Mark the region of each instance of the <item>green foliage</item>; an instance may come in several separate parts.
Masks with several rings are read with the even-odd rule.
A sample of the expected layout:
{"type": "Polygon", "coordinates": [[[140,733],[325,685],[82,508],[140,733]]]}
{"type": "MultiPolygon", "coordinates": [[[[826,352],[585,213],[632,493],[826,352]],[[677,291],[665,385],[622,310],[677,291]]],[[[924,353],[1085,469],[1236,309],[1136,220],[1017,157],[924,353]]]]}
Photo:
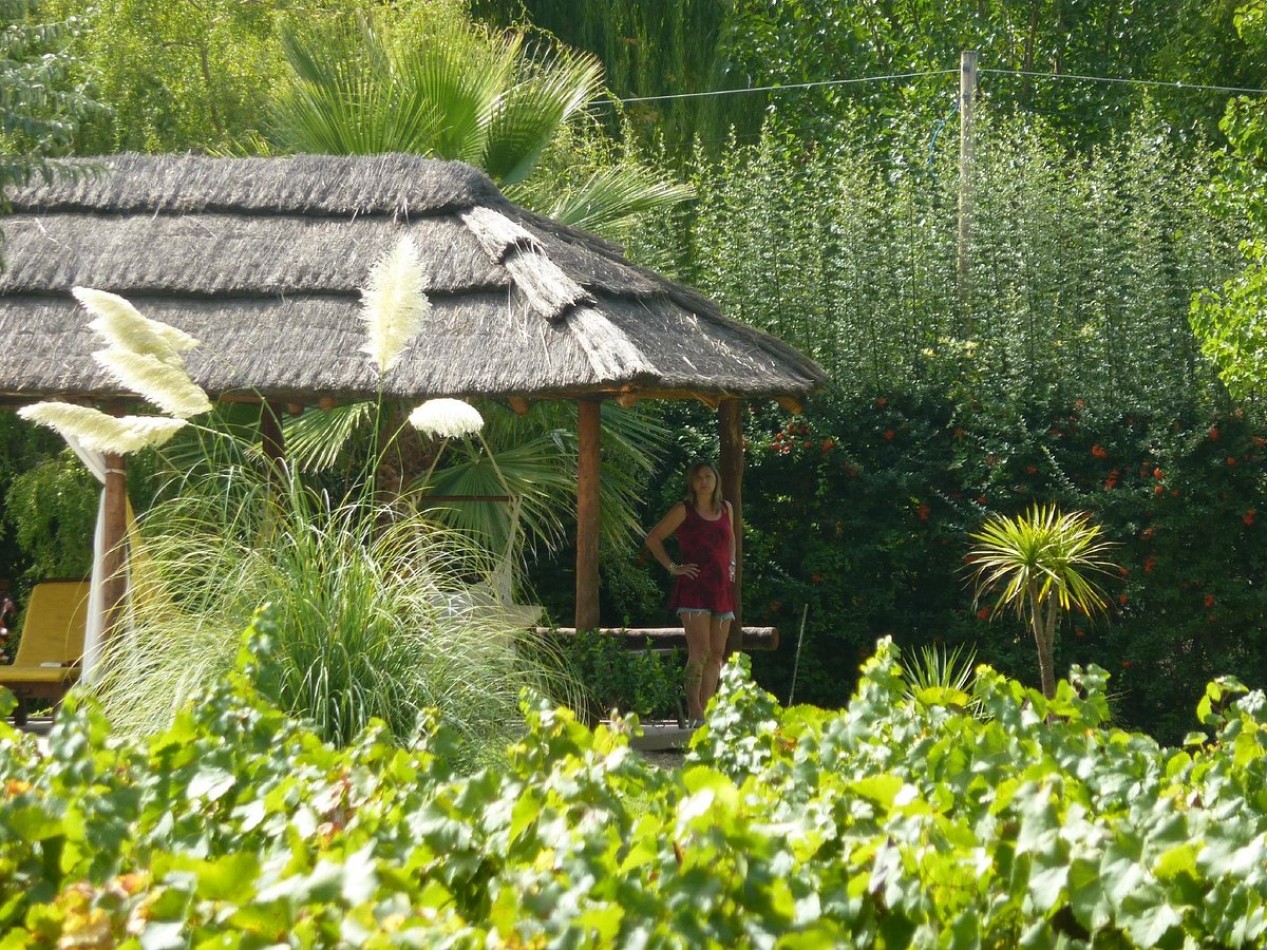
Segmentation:
{"type": "MultiPolygon", "coordinates": [[[[987,514],[1015,515],[1034,502],[1093,512],[1126,571],[1107,622],[1070,621],[1056,648],[1057,663],[1094,662],[1120,672],[1118,712],[1128,722],[1168,738],[1181,737],[1186,718],[1170,698],[1231,668],[1254,685],[1267,684],[1261,660],[1264,564],[1256,512],[1266,510],[1259,419],[1234,412],[1187,326],[1192,293],[1227,280],[1239,264],[1240,224],[1209,213],[1204,198],[1217,171],[1201,158],[1169,145],[1157,124],[1144,119],[1091,155],[1071,157],[1037,121],[1022,125],[987,116],[981,132],[968,286],[960,291],[956,245],[957,181],[946,148],[929,152],[930,114],[895,119],[887,153],[870,148],[863,133],[842,131],[831,147],[811,148],[771,127],[758,147],[740,148],[698,170],[689,246],[674,249],[662,232],[645,239],[735,317],[768,330],[820,360],[835,382],[799,419],[753,404],[746,428],[744,618],[794,632],[810,608],[795,695],[826,705],[840,705],[876,637],[890,634],[903,644],[974,643],[981,658],[1018,677],[1033,665],[1023,626],[978,620],[963,580],[963,557],[987,514]]],[[[679,434],[651,483],[669,485],[686,457],[715,454],[715,422],[709,413],[688,414],[673,407],[664,412],[679,434]]],[[[755,660],[759,679],[780,696],[788,695],[792,650],[755,660]]],[[[668,495],[648,500],[646,524],[662,511],[668,495]]]]}
{"type": "Polygon", "coordinates": [[[40,0],[3,0],[0,4],[0,190],[25,183],[36,174],[50,181],[58,166],[51,160],[67,154],[75,140],[81,122],[101,112],[101,106],[73,76],[77,62],[67,48],[69,39],[83,26],[76,16],[57,21],[51,7],[40,0]]]}
{"type": "Polygon", "coordinates": [[[1107,726],[1104,670],[1075,668],[1050,701],[982,665],[971,691],[986,715],[911,701],[895,648],[881,642],[847,710],[783,709],[749,680],[742,662],[727,666],[720,695],[679,772],[660,771],[629,752],[626,723],[589,732],[566,712],[528,703],[528,728],[500,768],[462,776],[449,764],[450,731],[432,722],[416,748],[402,751],[373,726],[340,751],[264,702],[248,683],[257,655],[245,649],[237,671],[186,706],[168,729],[144,743],[120,738],[91,702],[71,700],[42,750],[34,739],[0,725],[0,923],[10,947],[136,942],[142,945],[245,944],[478,947],[489,943],[616,946],[1248,946],[1261,943],[1267,894],[1260,839],[1267,699],[1228,678],[1211,683],[1199,705],[1204,727],[1180,750],[1107,726]]]}
{"type": "MultiPolygon", "coordinates": [[[[999,110],[1047,116],[1070,138],[1083,144],[1102,142],[1107,134],[1125,129],[1159,82],[1217,84],[1257,88],[1265,78],[1261,62],[1231,28],[1233,2],[1194,0],[1126,0],[1120,3],[1015,3],[1008,0],[905,0],[884,4],[841,4],[828,0],[802,0],[773,4],[755,0],[736,0],[727,19],[725,51],[732,75],[746,80],[733,85],[783,86],[884,76],[886,81],[829,84],[792,93],[781,89],[767,96],[771,108],[810,136],[828,135],[844,110],[882,136],[892,117],[911,110],[951,107],[959,85],[960,51],[978,51],[982,91],[999,110]],[[1073,81],[1072,77],[1101,77],[1113,82],[1073,81]]],[[[1165,90],[1167,114],[1176,129],[1213,131],[1209,118],[1219,101],[1217,92],[1177,88],[1165,90]]]]}
{"type": "Polygon", "coordinates": [[[100,485],[69,449],[47,458],[15,476],[4,498],[6,517],[14,527],[15,541],[29,560],[23,579],[31,582],[42,578],[85,577],[90,573],[93,555],[92,544],[96,521],[100,485]]]}
{"type": "Polygon", "coordinates": [[[771,128],[756,147],[736,147],[715,164],[702,163],[693,184],[701,199],[692,214],[683,276],[717,299],[728,314],[775,334],[819,360],[846,391],[874,393],[927,381],[971,400],[992,402],[1062,384],[1086,398],[1115,398],[1168,407],[1191,403],[1211,381],[1188,328],[1188,304],[1194,292],[1227,279],[1238,265],[1243,226],[1209,214],[1203,196],[1215,171],[1202,157],[1167,144],[1159,126],[1146,118],[1090,156],[1069,156],[1042,124],[1001,121],[985,112],[978,144],[971,243],[966,256],[966,286],[959,281],[958,184],[950,149],[929,150],[929,129],[937,117],[921,112],[892,121],[891,149],[878,152],[857,129],[838,132],[830,144],[812,148],[771,128]]]}
{"type": "Polygon", "coordinates": [[[1244,244],[1245,269],[1224,282],[1220,291],[1209,291],[1194,297],[1191,312],[1192,327],[1201,343],[1202,352],[1218,368],[1221,381],[1239,398],[1249,398],[1267,391],[1267,322],[1264,318],[1264,310],[1267,306],[1267,247],[1256,240],[1244,244]]]}
{"type": "Polygon", "coordinates": [[[725,50],[733,5],[712,0],[679,0],[673,3],[647,3],[636,0],[615,0],[599,5],[582,0],[472,0],[473,14],[509,26],[523,18],[567,43],[595,54],[605,65],[607,85],[619,99],[638,99],[602,115],[611,131],[615,133],[617,113],[627,121],[627,131],[645,144],[663,140],[666,162],[679,170],[689,163],[692,145],[698,139],[711,155],[725,147],[728,131],[736,125],[744,132],[756,133],[763,119],[764,101],[757,95],[692,95],[749,84],[728,71],[733,65],[725,50]]]}
{"type": "MultiPolygon", "coordinates": [[[[1260,512],[1267,511],[1267,425],[1241,410],[1192,409],[1173,415],[1153,408],[1079,398],[1027,401],[974,409],[929,389],[876,396],[817,399],[799,419],[755,407],[748,420],[749,457],[745,476],[745,622],[795,631],[805,604],[810,609],[795,695],[826,705],[839,705],[873,639],[890,633],[903,644],[974,644],[980,657],[1015,676],[1032,677],[1032,638],[1022,623],[976,610],[963,572],[972,537],[990,514],[1017,515],[1037,502],[1094,513],[1121,569],[1107,589],[1113,602],[1106,618],[1066,615],[1055,649],[1056,665],[1096,663],[1117,672],[1116,713],[1133,726],[1176,742],[1185,731],[1186,714],[1173,699],[1230,669],[1254,686],[1267,685],[1263,623],[1267,554],[1260,512]]],[[[786,696],[793,656],[785,650],[755,660],[762,683],[786,696]]]]}
{"type": "Polygon", "coordinates": [[[629,650],[624,635],[604,634],[597,631],[579,631],[562,644],[562,655],[577,683],[581,685],[585,700],[582,710],[589,721],[596,721],[614,711],[626,716],[635,715],[642,719],[666,719],[678,714],[684,673],[682,652],[677,650],[667,653],[657,653],[649,649],[629,650]]]}
{"type": "Polygon", "coordinates": [[[80,60],[79,77],[110,109],[85,125],[75,144],[82,155],[122,151],[160,152],[241,147],[251,135],[258,135],[268,96],[280,77],[283,63],[275,31],[282,12],[299,5],[286,0],[244,3],[237,0],[174,3],[169,0],[104,0],[87,5],[78,0],[48,0],[49,8],[78,17],[72,50],[80,60]]]}

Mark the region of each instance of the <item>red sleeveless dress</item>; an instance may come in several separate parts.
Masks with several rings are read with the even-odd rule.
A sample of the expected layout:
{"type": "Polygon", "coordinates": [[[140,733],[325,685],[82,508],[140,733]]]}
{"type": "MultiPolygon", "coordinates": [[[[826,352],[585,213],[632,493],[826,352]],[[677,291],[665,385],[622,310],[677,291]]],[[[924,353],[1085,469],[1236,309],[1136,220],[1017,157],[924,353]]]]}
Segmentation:
{"type": "Polygon", "coordinates": [[[715,521],[709,521],[698,514],[691,505],[687,503],[685,519],[676,532],[681,564],[697,564],[699,571],[697,577],[677,576],[671,595],[669,605],[671,609],[702,609],[718,613],[734,612],[734,590],[730,575],[732,525],[728,509],[723,506],[723,513],[715,521]]]}

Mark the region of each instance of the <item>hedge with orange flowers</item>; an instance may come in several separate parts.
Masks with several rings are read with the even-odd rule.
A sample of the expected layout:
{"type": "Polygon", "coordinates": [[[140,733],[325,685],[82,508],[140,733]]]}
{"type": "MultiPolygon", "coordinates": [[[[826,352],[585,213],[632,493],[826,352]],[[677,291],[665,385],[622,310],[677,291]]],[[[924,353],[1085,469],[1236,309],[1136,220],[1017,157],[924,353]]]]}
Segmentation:
{"type": "Polygon", "coordinates": [[[1092,404],[1076,396],[995,404],[994,412],[927,392],[886,392],[865,397],[824,397],[800,417],[754,407],[750,416],[745,494],[746,538],[745,617],[748,623],[776,624],[789,647],[755,663],[758,677],[779,696],[788,696],[802,611],[808,607],[794,698],[830,705],[845,701],[857,668],[878,636],[891,635],[902,644],[970,643],[980,659],[1036,683],[1031,646],[1019,621],[982,618],[962,570],[970,534],[991,512],[1016,513],[1037,500],[1092,513],[1115,542],[1120,575],[1105,580],[1111,604],[1105,617],[1067,617],[1057,649],[1057,665],[1096,663],[1113,672],[1115,712],[1127,723],[1173,741],[1191,720],[1190,698],[1211,678],[1231,673],[1252,686],[1267,686],[1267,520],[1256,517],[1267,505],[1267,427],[1237,407],[1172,413],[1092,404]]]}

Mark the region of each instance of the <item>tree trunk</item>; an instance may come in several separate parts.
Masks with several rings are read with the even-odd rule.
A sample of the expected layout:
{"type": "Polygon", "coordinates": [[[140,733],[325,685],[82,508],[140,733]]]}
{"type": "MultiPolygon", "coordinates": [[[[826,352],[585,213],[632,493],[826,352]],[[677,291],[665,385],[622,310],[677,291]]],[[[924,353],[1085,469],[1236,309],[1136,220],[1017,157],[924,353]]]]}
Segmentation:
{"type": "MultiPolygon", "coordinates": [[[[1031,592],[1029,599],[1031,620],[1038,656],[1042,691],[1044,696],[1049,699],[1053,698],[1055,693],[1054,660],[1054,609],[1044,610],[1035,592],[1031,592]]],[[[1054,608],[1054,604],[1048,604],[1048,608],[1054,608]]]]}

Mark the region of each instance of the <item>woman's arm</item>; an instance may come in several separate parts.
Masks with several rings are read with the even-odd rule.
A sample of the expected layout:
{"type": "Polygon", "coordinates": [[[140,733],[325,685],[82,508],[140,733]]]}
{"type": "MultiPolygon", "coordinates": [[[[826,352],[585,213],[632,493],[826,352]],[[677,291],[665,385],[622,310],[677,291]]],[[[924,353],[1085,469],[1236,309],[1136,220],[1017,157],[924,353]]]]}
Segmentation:
{"type": "Polygon", "coordinates": [[[661,520],[645,537],[644,544],[660,564],[673,576],[683,574],[694,577],[698,572],[698,566],[693,564],[679,565],[674,563],[664,546],[664,540],[673,534],[684,521],[686,516],[686,507],[682,501],[673,506],[661,520]]]}

